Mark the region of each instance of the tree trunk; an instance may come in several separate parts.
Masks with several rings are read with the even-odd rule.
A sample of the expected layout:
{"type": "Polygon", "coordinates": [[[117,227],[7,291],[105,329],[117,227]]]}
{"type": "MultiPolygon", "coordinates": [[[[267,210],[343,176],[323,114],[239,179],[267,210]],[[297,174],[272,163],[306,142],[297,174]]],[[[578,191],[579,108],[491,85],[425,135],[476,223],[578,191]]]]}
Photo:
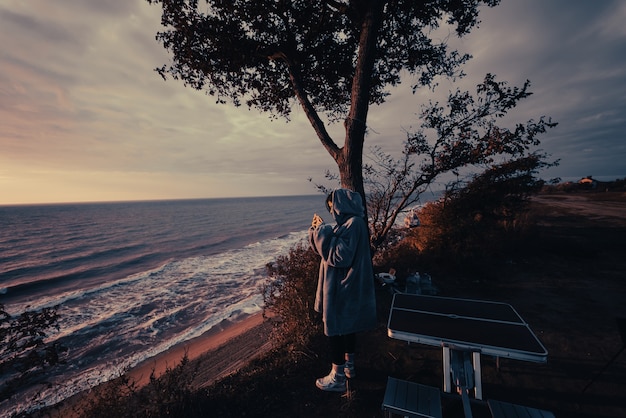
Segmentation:
{"type": "Polygon", "coordinates": [[[363,152],[370,95],[371,81],[377,50],[377,40],[378,30],[382,22],[385,0],[366,0],[359,7],[358,13],[361,17],[361,27],[359,43],[359,50],[353,78],[350,109],[344,123],[345,131],[344,147],[337,146],[328,133],[314,107],[308,99],[302,83],[298,66],[286,57],[282,57],[288,65],[291,80],[296,96],[322,144],[336,162],[339,172],[341,183],[341,187],[355,191],[361,195],[365,206],[366,202],[363,180],[363,152]]]}
{"type": "Polygon", "coordinates": [[[339,170],[342,187],[352,190],[361,194],[365,205],[366,199],[364,189],[362,168],[364,143],[369,103],[372,73],[377,51],[376,47],[378,30],[381,23],[385,0],[370,0],[363,15],[359,44],[359,51],[354,73],[351,96],[351,106],[344,124],[346,130],[345,143],[341,153],[336,160],[339,170]]]}

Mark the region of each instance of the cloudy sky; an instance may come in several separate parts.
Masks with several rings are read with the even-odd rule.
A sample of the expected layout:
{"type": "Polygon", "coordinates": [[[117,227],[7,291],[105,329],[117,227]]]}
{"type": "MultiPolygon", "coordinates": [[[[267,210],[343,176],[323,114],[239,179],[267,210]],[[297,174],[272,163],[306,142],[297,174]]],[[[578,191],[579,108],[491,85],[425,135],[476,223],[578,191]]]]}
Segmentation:
{"type": "MultiPolygon", "coordinates": [[[[270,121],[267,115],[246,109],[214,104],[214,99],[172,80],[165,81],[152,69],[168,62],[167,52],[153,39],[160,26],[160,8],[141,0],[60,0],[0,0],[0,204],[306,194],[316,193],[308,178],[323,180],[323,171],[335,167],[300,110],[295,110],[292,122],[270,121]]],[[[547,115],[560,124],[542,137],[542,149],[561,161],[560,166],[541,174],[543,178],[577,179],[588,175],[607,180],[626,177],[626,24],[626,1],[504,0],[498,7],[481,11],[481,25],[467,38],[452,41],[457,48],[473,55],[461,87],[472,90],[488,71],[516,86],[529,79],[534,95],[513,111],[516,122],[547,115]]],[[[413,96],[407,85],[395,90],[387,104],[370,110],[368,143],[400,148],[406,128],[417,125],[416,114],[430,93],[424,90],[413,96]]],[[[339,143],[344,141],[340,125],[329,129],[339,143]]]]}

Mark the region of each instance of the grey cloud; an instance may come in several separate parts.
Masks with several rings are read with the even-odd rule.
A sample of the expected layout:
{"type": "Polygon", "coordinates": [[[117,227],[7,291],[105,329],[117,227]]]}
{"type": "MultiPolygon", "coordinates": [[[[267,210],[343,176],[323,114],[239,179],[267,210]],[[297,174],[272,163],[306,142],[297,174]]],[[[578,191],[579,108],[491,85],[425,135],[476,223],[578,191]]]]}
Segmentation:
{"type": "Polygon", "coordinates": [[[5,9],[0,9],[0,21],[3,27],[2,31],[7,36],[9,40],[14,41],[18,38],[26,37],[44,40],[47,42],[56,42],[62,44],[67,47],[77,47],[81,44],[70,30],[55,23],[34,17],[34,16],[18,13],[5,9]]]}
{"type": "MultiPolygon", "coordinates": [[[[15,135],[0,137],[3,149],[35,166],[64,167],[67,163],[78,170],[157,172],[203,179],[218,173],[245,173],[248,178],[260,179],[267,173],[280,173],[279,177],[322,180],[324,171],[336,166],[319,141],[297,105],[293,123],[269,122],[267,116],[228,106],[214,106],[214,99],[187,88],[175,80],[163,81],[152,69],[170,61],[168,54],[154,38],[160,27],[160,8],[141,0],[29,0],[0,6],[0,38],[8,39],[0,56],[0,117],[10,116],[15,123],[4,130],[15,135]]],[[[515,86],[529,78],[534,95],[519,104],[509,120],[519,122],[551,115],[560,126],[543,135],[541,148],[562,160],[561,166],[545,176],[626,175],[624,133],[626,126],[626,31],[623,26],[626,15],[623,1],[503,0],[499,7],[481,10],[482,25],[461,41],[451,36],[450,43],[475,57],[463,69],[469,75],[458,83],[459,89],[473,91],[487,71],[515,86]]],[[[427,99],[441,100],[448,92],[445,82],[435,94],[424,88],[412,96],[407,79],[401,87],[393,88],[387,104],[370,108],[366,147],[378,143],[391,152],[400,151],[406,128],[419,125],[416,116],[427,99]]],[[[327,126],[339,144],[344,134],[341,124],[327,126]]]]}
{"type": "Polygon", "coordinates": [[[77,19],[88,18],[91,16],[101,16],[110,17],[127,16],[130,14],[135,13],[141,8],[142,4],[145,0],[63,0],[58,7],[64,8],[77,19]]]}

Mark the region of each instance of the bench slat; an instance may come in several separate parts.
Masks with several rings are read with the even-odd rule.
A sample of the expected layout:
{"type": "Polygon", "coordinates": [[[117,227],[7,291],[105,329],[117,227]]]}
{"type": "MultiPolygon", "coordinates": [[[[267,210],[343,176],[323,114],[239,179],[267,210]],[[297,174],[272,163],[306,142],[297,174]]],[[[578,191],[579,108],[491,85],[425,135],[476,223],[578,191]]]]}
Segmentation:
{"type": "Polygon", "coordinates": [[[417,418],[442,418],[441,398],[440,389],[390,377],[389,376],[382,406],[383,410],[389,412],[417,418]]]}
{"type": "Polygon", "coordinates": [[[493,400],[488,400],[488,405],[493,418],[556,418],[552,412],[535,408],[493,400]]]}

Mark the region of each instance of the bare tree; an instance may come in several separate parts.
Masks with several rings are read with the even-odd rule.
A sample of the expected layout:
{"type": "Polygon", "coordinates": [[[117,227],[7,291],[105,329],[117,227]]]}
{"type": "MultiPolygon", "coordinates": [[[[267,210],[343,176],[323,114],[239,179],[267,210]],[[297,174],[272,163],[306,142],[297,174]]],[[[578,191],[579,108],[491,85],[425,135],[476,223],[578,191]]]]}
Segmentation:
{"type": "MultiPolygon", "coordinates": [[[[538,136],[557,124],[542,115],[538,121],[530,120],[525,123],[518,123],[510,129],[499,126],[499,121],[522,100],[530,96],[528,80],[522,87],[508,87],[506,82],[498,82],[493,75],[487,74],[483,82],[477,86],[475,95],[458,90],[449,94],[445,105],[431,102],[422,108],[420,129],[408,133],[401,156],[397,159],[375,146],[367,156],[372,161],[364,166],[365,187],[368,198],[368,209],[372,247],[376,248],[385,240],[401,213],[419,201],[421,196],[439,179],[446,174],[458,176],[462,171],[469,175],[478,171],[488,170],[507,162],[512,165],[514,161],[536,161],[536,167],[544,168],[558,163],[544,162],[548,156],[535,150],[540,143],[538,136]]],[[[326,174],[331,179],[333,174],[326,174]]]]}

